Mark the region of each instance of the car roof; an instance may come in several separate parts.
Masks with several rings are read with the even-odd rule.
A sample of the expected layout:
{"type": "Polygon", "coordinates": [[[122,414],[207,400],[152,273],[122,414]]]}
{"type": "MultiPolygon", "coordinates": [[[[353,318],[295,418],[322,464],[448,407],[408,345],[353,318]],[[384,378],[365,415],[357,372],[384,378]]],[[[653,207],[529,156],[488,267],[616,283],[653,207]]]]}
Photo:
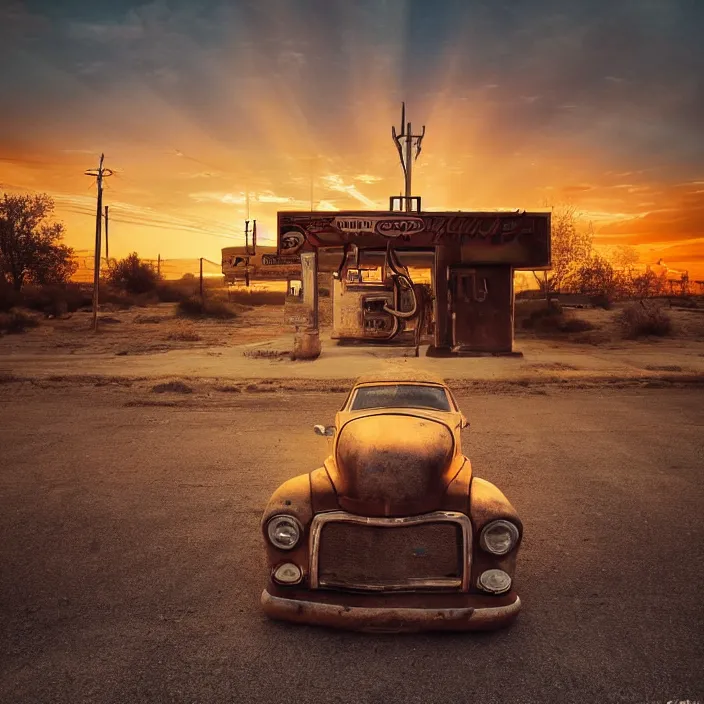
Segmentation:
{"type": "Polygon", "coordinates": [[[354,386],[365,385],[377,383],[392,383],[396,382],[410,384],[416,383],[421,384],[431,384],[447,386],[445,380],[436,375],[422,371],[388,370],[367,374],[359,377],[355,382],[354,386]]]}

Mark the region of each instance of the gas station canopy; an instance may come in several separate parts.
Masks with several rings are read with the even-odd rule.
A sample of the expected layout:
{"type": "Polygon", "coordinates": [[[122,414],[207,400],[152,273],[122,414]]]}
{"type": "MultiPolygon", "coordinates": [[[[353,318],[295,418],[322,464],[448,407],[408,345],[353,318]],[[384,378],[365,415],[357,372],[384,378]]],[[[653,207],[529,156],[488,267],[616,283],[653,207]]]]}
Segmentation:
{"type": "Polygon", "coordinates": [[[277,254],[281,257],[314,251],[318,248],[333,248],[355,245],[361,249],[385,249],[390,242],[394,249],[417,249],[445,247],[456,251],[463,263],[494,265],[504,265],[519,269],[538,269],[550,266],[550,212],[409,212],[365,211],[309,212],[278,212],[277,254]]]}

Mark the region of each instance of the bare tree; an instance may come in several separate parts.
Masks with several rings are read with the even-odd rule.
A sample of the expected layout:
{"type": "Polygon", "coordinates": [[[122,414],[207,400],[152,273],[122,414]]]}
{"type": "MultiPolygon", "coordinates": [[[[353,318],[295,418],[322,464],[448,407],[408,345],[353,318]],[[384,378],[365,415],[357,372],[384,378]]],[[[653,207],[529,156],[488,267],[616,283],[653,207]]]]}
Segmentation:
{"type": "Polygon", "coordinates": [[[576,273],[574,279],[574,287],[580,293],[592,296],[603,296],[609,299],[613,298],[616,292],[617,284],[614,269],[608,260],[603,256],[594,252],[591,257],[582,265],[576,273]]]}
{"type": "Polygon", "coordinates": [[[76,264],[72,259],[73,249],[61,243],[65,230],[63,224],[49,221],[54,211],[54,202],[47,194],[29,195],[12,195],[4,194],[0,204],[0,276],[11,281],[15,290],[19,291],[25,283],[31,282],[40,284],[59,283],[67,281],[76,269],[76,264]]]}
{"type": "Polygon", "coordinates": [[[625,272],[623,273],[631,274],[638,264],[640,258],[637,250],[633,246],[627,245],[621,245],[612,248],[609,253],[608,259],[613,268],[625,272]]]}
{"type": "Polygon", "coordinates": [[[589,261],[592,252],[593,230],[591,222],[587,230],[578,228],[576,209],[572,206],[562,206],[553,209],[551,221],[551,251],[552,267],[546,276],[533,272],[540,289],[547,293],[560,291],[570,287],[580,269],[589,261]],[[547,291],[544,290],[547,282],[547,291]]]}

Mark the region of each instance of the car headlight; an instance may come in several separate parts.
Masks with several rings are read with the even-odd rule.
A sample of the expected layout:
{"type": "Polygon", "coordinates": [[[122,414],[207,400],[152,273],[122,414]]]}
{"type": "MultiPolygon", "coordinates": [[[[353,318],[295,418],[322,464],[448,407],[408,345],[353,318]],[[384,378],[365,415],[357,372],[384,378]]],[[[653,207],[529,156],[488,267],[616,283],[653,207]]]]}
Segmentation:
{"type": "Polygon", "coordinates": [[[289,550],[294,548],[300,539],[302,532],[301,526],[297,519],[292,516],[284,515],[279,515],[271,518],[267,525],[267,534],[272,544],[276,547],[283,550],[289,550]]]}
{"type": "Polygon", "coordinates": [[[478,586],[483,590],[495,594],[500,594],[509,590],[511,586],[512,581],[509,575],[504,571],[497,569],[491,569],[482,573],[478,580],[478,586]]]}
{"type": "Polygon", "coordinates": [[[274,580],[282,584],[294,585],[300,582],[302,578],[302,571],[298,566],[292,563],[285,563],[278,566],[274,572],[273,575],[274,580]]]}
{"type": "Polygon", "coordinates": [[[503,555],[508,553],[517,543],[519,536],[518,528],[512,523],[506,520],[495,520],[486,525],[482,531],[480,537],[480,545],[484,550],[497,555],[503,555]]]}

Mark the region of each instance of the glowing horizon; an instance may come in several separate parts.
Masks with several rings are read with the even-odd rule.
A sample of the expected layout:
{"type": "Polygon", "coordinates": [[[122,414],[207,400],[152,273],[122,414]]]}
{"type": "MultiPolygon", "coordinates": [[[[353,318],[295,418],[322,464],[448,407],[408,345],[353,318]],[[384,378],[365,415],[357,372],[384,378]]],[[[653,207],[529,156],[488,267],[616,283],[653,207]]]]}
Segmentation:
{"type": "Polygon", "coordinates": [[[594,2],[590,10],[570,1],[557,16],[543,0],[530,12],[475,3],[437,3],[433,11],[416,1],[298,3],[299,12],[276,0],[255,3],[117,2],[108,11],[74,0],[62,9],[45,0],[27,0],[0,10],[3,65],[12,67],[0,79],[4,94],[15,96],[0,117],[0,192],[47,192],[56,200],[56,217],[67,225],[67,243],[80,251],[93,247],[96,185],[83,171],[95,167],[101,151],[116,174],[105,181],[104,204],[110,205],[110,254],[121,257],[134,250],[146,258],[219,258],[221,248],[244,242],[244,219],[257,219],[259,243],[275,244],[276,211],[311,208],[322,210],[384,209],[403,184],[391,133],[405,99],[414,128],[428,127],[423,150],[414,170],[414,193],[422,196],[424,210],[540,210],[570,202],[594,225],[597,245],[635,245],[643,265],[663,260],[673,269],[689,270],[691,279],[704,279],[704,98],[695,77],[704,71],[704,61],[695,30],[698,12],[675,0],[669,3],[594,2]]]}

